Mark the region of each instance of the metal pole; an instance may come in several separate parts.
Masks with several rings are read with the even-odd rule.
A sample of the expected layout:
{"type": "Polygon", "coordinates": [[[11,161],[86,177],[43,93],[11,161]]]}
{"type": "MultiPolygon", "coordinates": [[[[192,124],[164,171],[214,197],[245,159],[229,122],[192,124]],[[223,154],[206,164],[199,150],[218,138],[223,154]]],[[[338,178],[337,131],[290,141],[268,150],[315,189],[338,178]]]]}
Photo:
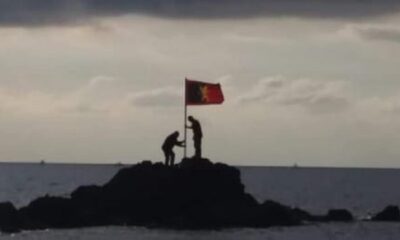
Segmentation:
{"type": "Polygon", "coordinates": [[[184,158],[188,157],[187,156],[187,130],[186,126],[187,120],[187,101],[186,84],[186,79],[185,77],[184,88],[184,101],[185,99],[184,106],[184,158]]]}

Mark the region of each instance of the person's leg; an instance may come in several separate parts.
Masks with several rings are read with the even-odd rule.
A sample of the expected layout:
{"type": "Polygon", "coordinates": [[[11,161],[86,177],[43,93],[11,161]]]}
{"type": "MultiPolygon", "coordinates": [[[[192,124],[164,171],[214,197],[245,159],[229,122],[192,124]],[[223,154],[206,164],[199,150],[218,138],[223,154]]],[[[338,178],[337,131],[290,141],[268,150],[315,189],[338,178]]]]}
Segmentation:
{"type": "Polygon", "coordinates": [[[201,139],[197,138],[194,138],[194,143],[195,153],[195,157],[197,158],[201,158],[201,139]]]}
{"type": "Polygon", "coordinates": [[[198,157],[201,158],[202,156],[202,138],[199,138],[198,143],[198,157]]]}
{"type": "Polygon", "coordinates": [[[171,166],[174,166],[175,154],[172,150],[171,152],[171,156],[170,154],[171,158],[171,164],[170,162],[171,166]]]}
{"type": "Polygon", "coordinates": [[[169,153],[167,149],[163,149],[164,154],[165,158],[165,165],[168,166],[169,162],[169,153]]]}

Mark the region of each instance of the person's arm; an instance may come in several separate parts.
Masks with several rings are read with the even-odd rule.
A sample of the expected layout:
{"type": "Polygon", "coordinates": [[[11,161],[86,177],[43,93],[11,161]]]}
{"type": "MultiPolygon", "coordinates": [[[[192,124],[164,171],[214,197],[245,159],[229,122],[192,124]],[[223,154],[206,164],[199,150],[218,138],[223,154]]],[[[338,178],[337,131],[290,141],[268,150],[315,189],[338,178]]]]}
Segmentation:
{"type": "Polygon", "coordinates": [[[184,141],[178,141],[177,140],[176,145],[180,147],[184,147],[185,146],[184,141]]]}

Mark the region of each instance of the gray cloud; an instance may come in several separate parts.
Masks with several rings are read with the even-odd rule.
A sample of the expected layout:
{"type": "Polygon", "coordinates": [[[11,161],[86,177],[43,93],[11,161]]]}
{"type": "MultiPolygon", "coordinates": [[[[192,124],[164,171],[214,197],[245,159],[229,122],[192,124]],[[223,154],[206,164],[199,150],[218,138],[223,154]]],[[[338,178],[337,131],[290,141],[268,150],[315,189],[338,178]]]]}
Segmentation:
{"type": "Polygon", "coordinates": [[[393,42],[400,43],[400,31],[399,29],[387,28],[369,27],[371,28],[367,28],[357,29],[357,33],[363,38],[369,40],[380,40],[393,42]]]}
{"type": "Polygon", "coordinates": [[[286,104],[303,106],[307,108],[311,111],[315,113],[325,113],[336,112],[340,111],[344,109],[349,106],[349,101],[345,97],[339,96],[330,95],[327,95],[323,96],[310,96],[303,98],[293,99],[289,99],[284,103],[286,104]]]}
{"type": "Polygon", "coordinates": [[[302,107],[316,113],[327,113],[340,111],[348,107],[350,103],[348,98],[343,93],[343,87],[340,82],[319,81],[308,79],[304,79],[288,80],[281,77],[273,77],[261,80],[246,94],[239,97],[239,103],[264,103],[275,104],[285,106],[297,106],[302,107]]]}
{"type": "Polygon", "coordinates": [[[153,90],[140,92],[135,94],[131,96],[131,102],[135,105],[141,107],[166,107],[179,106],[182,101],[182,94],[176,90],[178,88],[161,88],[159,89],[155,89],[153,90]]]}
{"type": "Polygon", "coordinates": [[[134,13],[144,14],[161,17],[172,18],[235,18],[291,16],[300,17],[339,18],[361,18],[385,15],[398,12],[400,8],[400,2],[393,0],[338,0],[334,1],[330,0],[249,0],[244,1],[240,0],[111,0],[2,0],[0,3],[0,24],[5,25],[33,26],[65,24],[76,24],[94,17],[111,16],[116,16],[134,13]]]}

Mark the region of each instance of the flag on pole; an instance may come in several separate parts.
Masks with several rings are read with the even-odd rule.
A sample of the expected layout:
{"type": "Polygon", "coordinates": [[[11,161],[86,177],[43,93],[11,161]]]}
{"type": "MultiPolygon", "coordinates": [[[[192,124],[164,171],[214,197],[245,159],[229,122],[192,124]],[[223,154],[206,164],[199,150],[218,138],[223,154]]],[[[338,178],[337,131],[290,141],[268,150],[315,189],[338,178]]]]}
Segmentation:
{"type": "Polygon", "coordinates": [[[193,80],[185,79],[186,97],[185,96],[186,102],[185,100],[186,105],[198,105],[219,104],[223,104],[224,98],[220,84],[209,83],[197,81],[193,80]]]}

